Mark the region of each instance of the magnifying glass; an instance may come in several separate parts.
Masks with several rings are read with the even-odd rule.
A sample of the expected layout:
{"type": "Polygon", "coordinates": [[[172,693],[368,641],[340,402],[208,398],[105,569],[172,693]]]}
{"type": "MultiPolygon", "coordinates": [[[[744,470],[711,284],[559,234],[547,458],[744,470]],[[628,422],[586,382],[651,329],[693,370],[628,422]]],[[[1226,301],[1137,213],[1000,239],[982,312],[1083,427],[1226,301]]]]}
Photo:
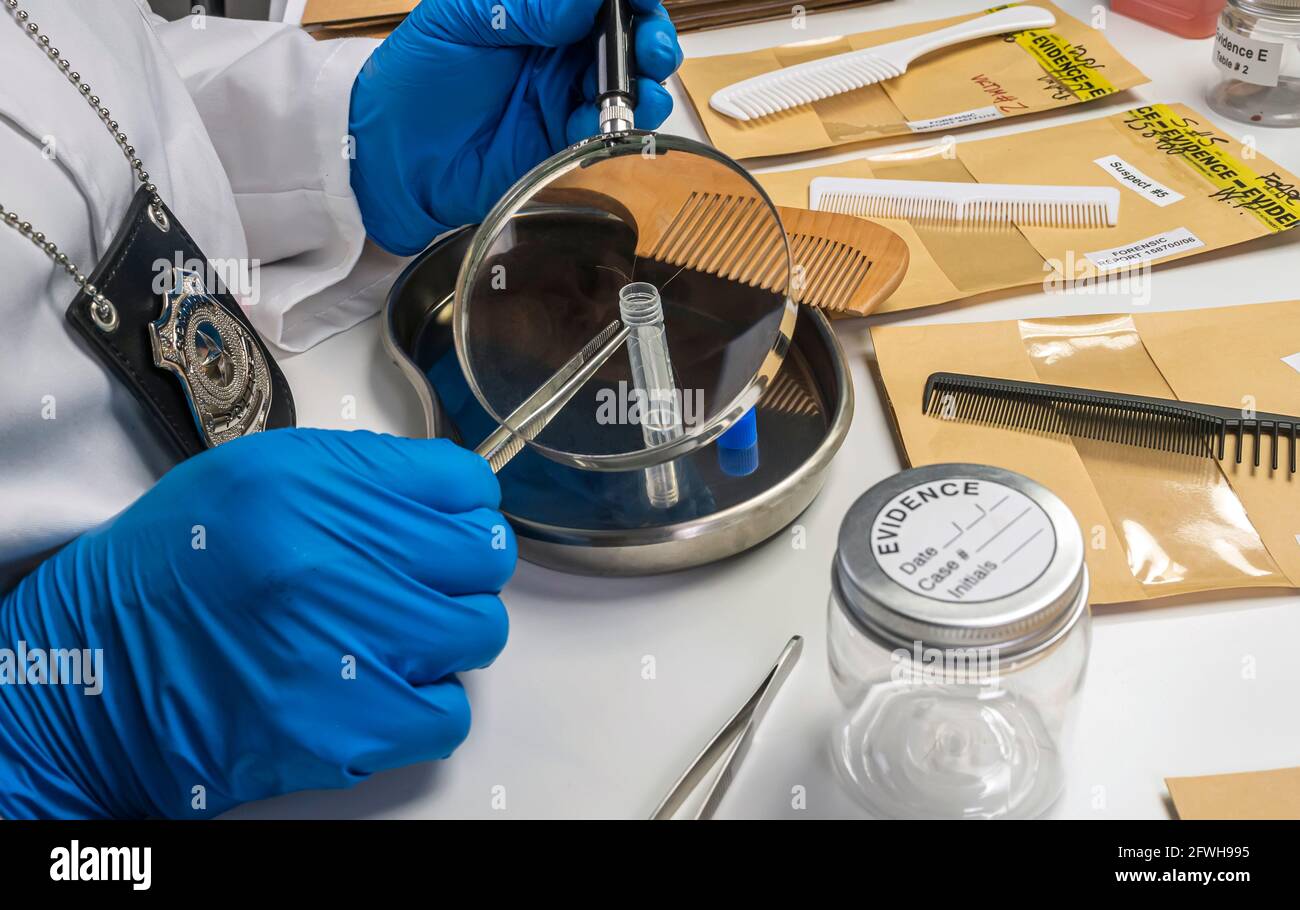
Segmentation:
{"type": "Polygon", "coordinates": [[[559,153],[527,174],[502,198],[479,227],[458,276],[452,319],[457,355],[471,391],[501,428],[479,448],[497,470],[526,444],[557,462],[589,470],[614,471],[654,468],[711,443],[755,405],[783,362],[798,311],[790,293],[792,268],[788,240],[770,198],[741,166],[715,150],[685,138],[635,130],[630,5],[624,0],[609,0],[597,41],[601,134],[559,153]]]}

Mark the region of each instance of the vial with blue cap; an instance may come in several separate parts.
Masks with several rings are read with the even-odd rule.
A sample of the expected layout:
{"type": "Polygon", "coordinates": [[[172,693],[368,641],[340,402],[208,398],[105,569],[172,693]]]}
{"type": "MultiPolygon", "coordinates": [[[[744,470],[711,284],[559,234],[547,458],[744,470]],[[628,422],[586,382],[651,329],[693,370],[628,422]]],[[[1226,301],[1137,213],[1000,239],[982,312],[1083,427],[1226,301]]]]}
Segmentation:
{"type": "Polygon", "coordinates": [[[752,474],[759,468],[759,458],[757,409],[753,408],[727,430],[716,442],[719,467],[727,475],[733,477],[744,477],[752,474]]]}

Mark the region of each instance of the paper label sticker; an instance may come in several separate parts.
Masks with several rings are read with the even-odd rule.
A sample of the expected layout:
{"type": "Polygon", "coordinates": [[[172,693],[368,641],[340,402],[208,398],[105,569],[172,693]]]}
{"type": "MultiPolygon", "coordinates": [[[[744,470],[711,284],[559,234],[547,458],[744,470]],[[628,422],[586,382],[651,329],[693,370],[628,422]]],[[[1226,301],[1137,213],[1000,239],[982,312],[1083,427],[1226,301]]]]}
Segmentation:
{"type": "Polygon", "coordinates": [[[944,116],[924,120],[908,121],[907,126],[914,132],[928,132],[966,126],[1002,118],[1001,112],[993,105],[944,116]]]}
{"type": "Polygon", "coordinates": [[[1213,60],[1218,69],[1230,78],[1261,86],[1278,86],[1281,64],[1285,48],[1285,44],[1262,41],[1236,32],[1220,21],[1217,28],[1213,51],[1213,60]]]}
{"type": "Polygon", "coordinates": [[[1048,568],[1056,552],[1056,535],[1049,516],[1034,500],[1017,490],[996,482],[959,477],[915,485],[891,499],[875,517],[870,533],[872,550],[884,573],[908,591],[927,598],[948,603],[980,603],[1010,596],[1036,582],[1048,568]]]}
{"type": "Polygon", "coordinates": [[[1114,178],[1117,182],[1158,206],[1163,207],[1182,200],[1184,196],[1152,178],[1117,155],[1108,155],[1093,161],[1114,178]]]}
{"type": "Polygon", "coordinates": [[[1282,358],[1283,362],[1297,371],[1300,372],[1300,352],[1282,358]]]}
{"type": "Polygon", "coordinates": [[[1084,253],[1085,257],[1101,270],[1133,265],[1204,247],[1205,243],[1186,228],[1177,228],[1172,230],[1119,247],[1084,253]]]}

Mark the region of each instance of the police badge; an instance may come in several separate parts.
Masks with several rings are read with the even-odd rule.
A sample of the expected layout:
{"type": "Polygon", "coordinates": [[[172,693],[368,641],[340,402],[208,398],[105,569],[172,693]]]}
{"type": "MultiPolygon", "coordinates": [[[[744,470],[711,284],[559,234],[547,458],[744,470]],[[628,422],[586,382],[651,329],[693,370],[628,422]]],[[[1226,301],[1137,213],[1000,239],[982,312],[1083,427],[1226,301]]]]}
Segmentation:
{"type": "Polygon", "coordinates": [[[232,316],[208,293],[201,275],[196,272],[174,267],[171,288],[164,293],[161,315],[148,326],[155,365],[173,372],[181,384],[192,414],[208,448],[265,428],[273,394],[266,361],[250,330],[232,316]]]}

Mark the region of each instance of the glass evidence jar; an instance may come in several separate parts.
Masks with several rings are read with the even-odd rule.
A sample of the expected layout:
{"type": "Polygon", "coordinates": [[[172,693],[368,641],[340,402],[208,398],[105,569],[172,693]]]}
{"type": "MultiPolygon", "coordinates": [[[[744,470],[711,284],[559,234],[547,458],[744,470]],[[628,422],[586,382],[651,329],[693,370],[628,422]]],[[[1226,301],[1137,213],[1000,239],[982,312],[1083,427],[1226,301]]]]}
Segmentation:
{"type": "Polygon", "coordinates": [[[1044,813],[1063,791],[1063,749],[1072,709],[1083,680],[1090,646],[1089,586],[1082,534],[1072,513],[1054,493],[1027,477],[989,465],[943,464],[905,471],[873,487],[853,504],[842,522],[832,573],[828,651],[833,685],[845,709],[832,734],[833,763],[849,790],[875,815],[900,818],[970,818],[1031,817],[1044,813]]]}
{"type": "Polygon", "coordinates": [[[1212,54],[1218,78],[1207,93],[1207,102],[1214,111],[1238,121],[1273,127],[1300,127],[1300,0],[1229,0],[1220,17],[1212,54]]]}

